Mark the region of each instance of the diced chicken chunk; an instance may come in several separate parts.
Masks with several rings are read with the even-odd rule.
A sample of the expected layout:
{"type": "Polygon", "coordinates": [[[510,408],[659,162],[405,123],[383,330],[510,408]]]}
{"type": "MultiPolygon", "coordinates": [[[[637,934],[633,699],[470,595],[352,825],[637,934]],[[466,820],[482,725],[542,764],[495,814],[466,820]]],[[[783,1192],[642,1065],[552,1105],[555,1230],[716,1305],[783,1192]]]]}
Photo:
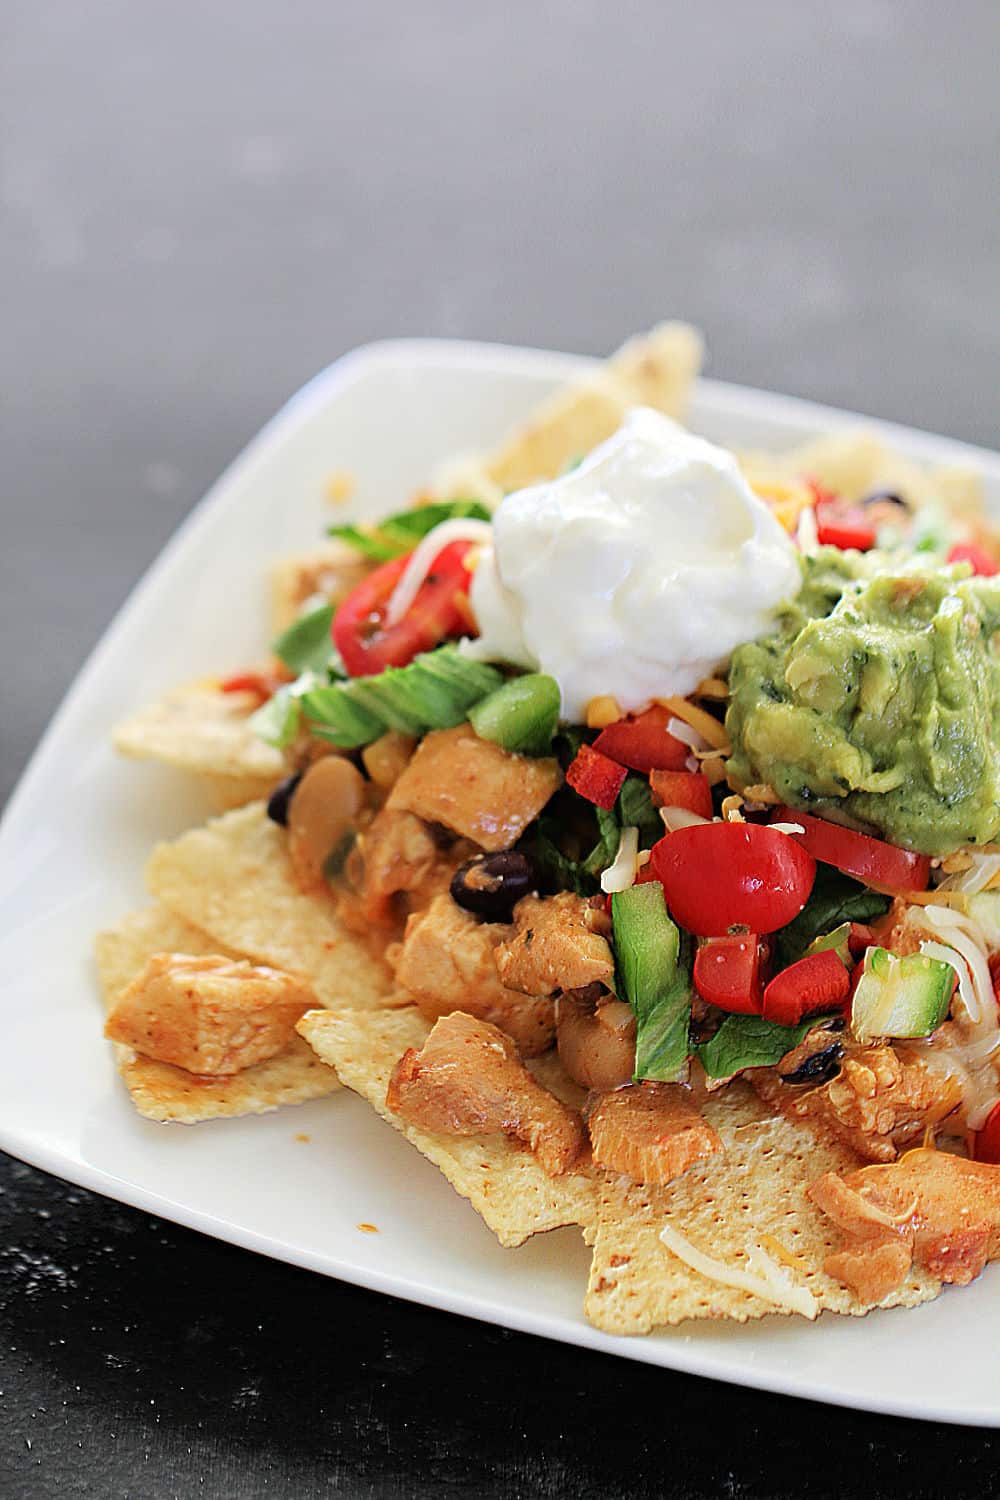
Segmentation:
{"type": "Polygon", "coordinates": [[[458,1010],[495,1024],[515,1041],[522,1056],[536,1056],[550,1047],[555,1031],[554,1003],[550,998],[528,996],[503,986],[498,977],[494,955],[497,946],[511,932],[507,925],[480,922],[445,894],[436,897],[428,909],[409,918],[395,970],[396,984],[410,997],[429,1021],[458,1010]]]}
{"type": "Polygon", "coordinates": [[[871,1161],[892,1162],[900,1149],[923,1134],[927,1124],[937,1124],[959,1105],[962,1094],[954,1079],[930,1070],[921,1060],[907,1058],[890,1046],[848,1047],[840,1073],[827,1084],[796,1095],[771,1069],[750,1075],[757,1090],[769,1103],[777,1103],[788,1113],[832,1131],[861,1156],[871,1161]]]}
{"type": "Polygon", "coordinates": [[[393,788],[386,805],[392,811],[408,811],[430,822],[439,822],[491,852],[509,849],[544,808],[561,783],[562,776],[555,758],[533,758],[512,753],[478,737],[468,724],[428,733],[393,788]]]}
{"type": "Polygon", "coordinates": [[[589,905],[585,898],[566,892],[548,898],[527,896],[514,908],[515,934],[497,948],[497,968],[502,982],[509,987],[531,994],[552,994],[558,990],[581,989],[597,982],[612,988],[614,980],[614,960],[607,938],[610,933],[610,920],[603,908],[589,905]]]}
{"type": "Polygon", "coordinates": [[[381,925],[391,924],[398,916],[394,901],[395,896],[420,892],[433,880],[439,862],[440,850],[431,832],[421,820],[410,813],[393,811],[383,807],[367,829],[360,833],[346,866],[347,878],[357,895],[362,926],[366,923],[381,925]]]}
{"type": "Polygon", "coordinates": [[[966,1284],[978,1275],[987,1261],[1000,1255],[1000,1166],[977,1162],[932,1149],[918,1147],[891,1164],[870,1165],[841,1176],[827,1172],[808,1187],[809,1196],[847,1235],[846,1247],[828,1257],[823,1268],[867,1300],[880,1300],[903,1281],[913,1260],[946,1282],[966,1284]]]}
{"type": "Polygon", "coordinates": [[[123,990],[106,1022],[105,1036],[144,1055],[200,1075],[230,1075],[280,1053],[293,1039],[295,1022],[318,1003],[309,981],[300,975],[219,956],[194,956],[161,952],[150,957],[144,970],[123,990]]]}
{"type": "Polygon", "coordinates": [[[603,1092],[619,1088],[630,1082],[634,1074],[636,1045],[636,1019],[629,1006],[608,993],[602,985],[593,985],[586,989],[564,992],[556,1002],[557,1042],[560,1061],[573,1080],[582,1087],[603,1092]]]}
{"type": "Polygon", "coordinates": [[[586,1149],[587,1137],[580,1116],[539,1084],[524,1066],[511,1039],[490,1023],[457,1011],[437,1021],[420,1052],[410,1047],[398,1061],[387,1090],[387,1107],[420,1130],[461,1136],[500,1133],[516,1138],[534,1152],[545,1171],[554,1176],[569,1171],[586,1149]]]}
{"type": "Polygon", "coordinates": [[[681,1175],[690,1165],[723,1149],[722,1140],[700,1113],[682,1085],[642,1082],[600,1096],[589,1112],[588,1119],[594,1161],[600,1166],[643,1183],[664,1185],[681,1175]]]}

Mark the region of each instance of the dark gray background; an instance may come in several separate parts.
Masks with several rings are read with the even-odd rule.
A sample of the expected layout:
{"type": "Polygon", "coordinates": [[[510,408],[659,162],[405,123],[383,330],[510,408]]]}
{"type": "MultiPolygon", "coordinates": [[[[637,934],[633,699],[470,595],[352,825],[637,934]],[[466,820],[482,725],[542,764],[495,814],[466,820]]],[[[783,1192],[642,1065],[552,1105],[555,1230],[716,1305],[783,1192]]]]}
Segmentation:
{"type": "MultiPolygon", "coordinates": [[[[992,0],[717,3],[338,3],[186,0],[6,0],[0,6],[0,126],[3,150],[0,316],[2,459],[0,798],[8,792],[52,709],[129,587],[205,487],[273,409],[312,372],[354,344],[393,334],[463,335],[600,353],[665,314],[687,315],[707,330],[715,375],[816,397],[993,445],[1000,355],[1000,8],[992,0]]],[[[0,1483],[3,1494],[188,1495],[843,1495],[996,1494],[996,1441],[765,1399],[554,1348],[350,1291],[197,1239],[7,1165],[0,1200],[0,1483]]]]}

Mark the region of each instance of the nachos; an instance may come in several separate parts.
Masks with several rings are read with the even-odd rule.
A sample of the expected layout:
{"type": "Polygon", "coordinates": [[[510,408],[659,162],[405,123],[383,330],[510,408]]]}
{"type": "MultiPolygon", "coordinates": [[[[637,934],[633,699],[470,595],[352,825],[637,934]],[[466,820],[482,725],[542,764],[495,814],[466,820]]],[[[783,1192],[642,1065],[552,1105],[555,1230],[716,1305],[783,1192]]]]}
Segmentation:
{"type": "Polygon", "coordinates": [[[229,812],[153,852],[146,874],[154,904],[98,938],[109,1037],[137,1108],[152,1119],[190,1121],[272,1108],[348,1087],[438,1166],[508,1247],[556,1225],[578,1225],[594,1251],[585,1311],[605,1331],[633,1334],[692,1318],[864,1312],[875,1306],[912,1305],[974,1278],[1000,1250],[1000,1024],[993,977],[1000,953],[1000,554],[973,473],[915,467],[865,432],[821,439],[784,454],[730,453],[679,426],[702,347],[694,331],[671,323],[627,345],[588,382],[556,395],[496,453],[452,463],[413,502],[373,526],[338,525],[316,552],[278,563],[272,584],[273,656],[233,675],[186,686],[116,730],[117,745],[205,778],[229,812]]]}

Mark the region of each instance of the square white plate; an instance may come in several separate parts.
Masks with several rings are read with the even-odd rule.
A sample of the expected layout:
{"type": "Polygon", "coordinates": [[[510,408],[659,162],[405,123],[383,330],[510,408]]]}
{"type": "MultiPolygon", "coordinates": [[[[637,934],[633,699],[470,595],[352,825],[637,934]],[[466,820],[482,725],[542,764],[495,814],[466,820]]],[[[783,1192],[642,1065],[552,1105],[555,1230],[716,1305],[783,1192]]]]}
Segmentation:
{"type": "MultiPolygon", "coordinates": [[[[264,1117],[184,1128],[156,1126],[133,1113],[104,1044],[91,949],[93,931],[143,901],[140,872],[152,843],[180,831],[208,811],[177,773],[115,759],[107,741],[112,722],[177,681],[253,661],[265,643],[263,574],[272,555],[314,542],[332,518],[322,487],[331,470],[349,468],[359,479],[353,514],[371,517],[399,506],[436,463],[457,450],[492,443],[556,384],[588,367],[587,361],[545,352],[444,342],[404,341],[361,348],[316,378],[259,435],[175,536],[111,626],[49,729],[0,825],[0,958],[3,1046],[0,1050],[0,1146],[17,1157],[88,1188],[254,1250],[358,1284],[503,1325],[632,1358],[753,1386],[864,1408],[966,1423],[1000,1424],[999,1275],[991,1268],[976,1284],[918,1310],[807,1323],[774,1317],[746,1327],[702,1325],[634,1340],[607,1337],[590,1328],[580,1312],[589,1258],[575,1229],[539,1236],[518,1251],[502,1251],[467,1203],[363,1102],[348,1093],[264,1117]]],[[[710,381],[700,383],[692,415],[693,427],[727,444],[777,447],[860,421],[852,415],[710,381]]],[[[1000,509],[1000,457],[907,429],[871,422],[897,448],[923,461],[971,460],[980,466],[1000,509]]]]}

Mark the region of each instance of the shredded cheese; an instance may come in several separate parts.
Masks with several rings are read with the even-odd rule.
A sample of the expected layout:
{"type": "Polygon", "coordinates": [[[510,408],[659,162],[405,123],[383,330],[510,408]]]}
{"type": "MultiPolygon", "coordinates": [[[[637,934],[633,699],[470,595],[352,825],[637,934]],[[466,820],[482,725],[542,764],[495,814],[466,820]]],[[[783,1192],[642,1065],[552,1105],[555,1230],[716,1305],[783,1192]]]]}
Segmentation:
{"type": "Polygon", "coordinates": [[[1000,874],[1000,854],[979,854],[969,855],[969,863],[967,868],[951,873],[938,889],[960,892],[970,895],[979,893],[988,888],[1000,874]]]}
{"type": "Polygon", "coordinates": [[[783,1264],[793,1269],[808,1271],[810,1267],[806,1259],[790,1249],[774,1236],[763,1232],[759,1237],[759,1243],[762,1249],[773,1256],[783,1264]]]}
{"type": "Polygon", "coordinates": [[[686,745],[694,752],[702,751],[712,748],[701,734],[685,721],[675,716],[668,718],[667,730],[673,737],[686,745]]]}
{"type": "Polygon", "coordinates": [[[635,882],[637,867],[638,843],[638,828],[633,826],[622,827],[617,851],[614,861],[601,873],[600,882],[602,891],[606,894],[624,891],[630,888],[635,882]]]}
{"type": "Polygon", "coordinates": [[[659,1236],[663,1244],[683,1262],[710,1280],[747,1292],[771,1304],[800,1314],[811,1321],[819,1314],[816,1298],[806,1288],[796,1285],[786,1271],[774,1263],[760,1246],[749,1247],[746,1252],[749,1270],[723,1262],[701,1251],[670,1225],[663,1225],[659,1236]]]}
{"type": "Polygon", "coordinates": [[[929,906],[923,909],[923,917],[941,934],[948,946],[954,949],[965,959],[968,966],[971,983],[967,988],[970,994],[962,993],[960,973],[960,992],[971,1022],[977,1023],[995,1007],[995,1001],[984,941],[975,924],[966,917],[948,908],[929,906]]]}
{"type": "Polygon", "coordinates": [[[696,689],[694,696],[720,701],[725,701],[729,696],[729,688],[727,683],[724,679],[717,677],[711,677],[703,680],[696,689]]]}
{"type": "Polygon", "coordinates": [[[616,699],[609,695],[599,695],[588,702],[586,713],[586,723],[588,728],[601,730],[618,721],[623,717],[622,711],[616,699]]]}
{"type": "Polygon", "coordinates": [[[713,821],[693,812],[686,808],[671,806],[664,806],[659,809],[660,816],[669,832],[674,832],[684,828],[706,824],[713,821]]]}
{"type": "Polygon", "coordinates": [[[470,518],[454,518],[443,522],[431,531],[418,543],[389,600],[385,616],[387,625],[394,625],[406,614],[443,548],[455,541],[466,540],[482,544],[489,543],[492,537],[491,523],[470,518]]]}
{"type": "Polygon", "coordinates": [[[699,733],[706,744],[729,754],[731,749],[724,726],[708,711],[680,697],[670,697],[656,700],[659,704],[667,709],[672,715],[681,720],[699,733]]]}
{"type": "Polygon", "coordinates": [[[801,509],[795,534],[796,545],[804,555],[814,554],[818,547],[818,531],[814,507],[806,505],[801,509]]]}

